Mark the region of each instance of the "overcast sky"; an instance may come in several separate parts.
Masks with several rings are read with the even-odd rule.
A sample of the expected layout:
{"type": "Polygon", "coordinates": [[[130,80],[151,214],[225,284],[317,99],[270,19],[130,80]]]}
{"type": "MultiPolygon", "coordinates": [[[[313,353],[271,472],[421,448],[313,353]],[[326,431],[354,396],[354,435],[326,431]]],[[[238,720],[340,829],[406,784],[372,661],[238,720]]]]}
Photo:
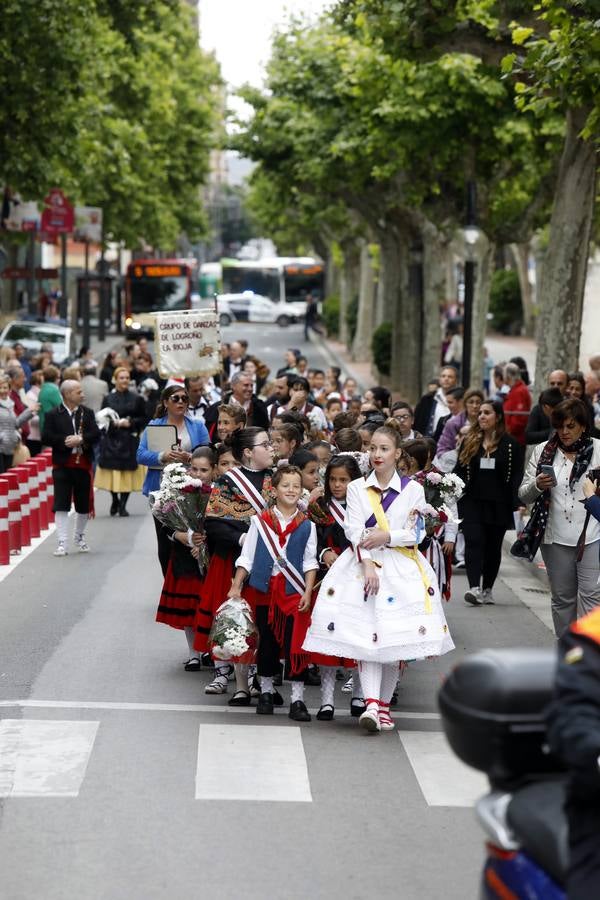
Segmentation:
{"type": "MultiPolygon", "coordinates": [[[[331,5],[331,0],[296,0],[295,4],[286,0],[199,0],[199,8],[201,43],[204,48],[215,51],[225,79],[231,92],[246,81],[259,87],[263,80],[265,63],[269,60],[271,36],[274,28],[286,21],[288,10],[316,17],[324,8],[331,5]]],[[[230,102],[237,112],[239,105],[230,102]]]]}

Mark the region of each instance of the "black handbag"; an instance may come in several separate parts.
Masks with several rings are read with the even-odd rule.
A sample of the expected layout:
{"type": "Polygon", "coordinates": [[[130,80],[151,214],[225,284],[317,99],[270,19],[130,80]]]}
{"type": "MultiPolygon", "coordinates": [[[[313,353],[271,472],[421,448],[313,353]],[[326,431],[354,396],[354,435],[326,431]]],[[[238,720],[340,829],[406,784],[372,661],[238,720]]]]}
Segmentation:
{"type": "Polygon", "coordinates": [[[138,465],[136,458],[139,440],[137,436],[131,433],[129,429],[109,428],[102,439],[98,463],[101,468],[123,471],[135,471],[138,465]]]}

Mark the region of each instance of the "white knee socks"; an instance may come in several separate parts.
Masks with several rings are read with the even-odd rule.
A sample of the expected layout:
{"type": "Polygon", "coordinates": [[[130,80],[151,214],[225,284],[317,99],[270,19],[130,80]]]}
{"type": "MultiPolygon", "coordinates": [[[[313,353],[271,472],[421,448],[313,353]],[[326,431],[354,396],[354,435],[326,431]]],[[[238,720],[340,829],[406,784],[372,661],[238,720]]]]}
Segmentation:
{"type": "Polygon", "coordinates": [[[399,675],[399,668],[398,663],[389,663],[383,664],[383,669],[381,683],[380,698],[383,703],[389,704],[396,687],[399,675]]]}
{"type": "Polygon", "coordinates": [[[235,663],[234,668],[236,683],[236,691],[242,691],[247,693],[248,689],[248,665],[246,664],[235,663]]]}
{"type": "Polygon", "coordinates": [[[200,658],[200,653],[194,650],[193,646],[195,638],[195,630],[193,626],[185,626],[184,631],[186,638],[191,659],[192,658],[200,658]]]}
{"type": "Polygon", "coordinates": [[[298,701],[303,701],[304,691],[304,683],[297,681],[291,681],[291,703],[298,701]]]}
{"type": "Polygon", "coordinates": [[[335,667],[327,666],[320,666],[321,678],[321,703],[323,706],[328,705],[334,706],[334,696],[336,677],[336,671],[335,667]]]}
{"type": "Polygon", "coordinates": [[[68,544],[68,512],[60,511],[55,512],[55,520],[58,542],[67,546],[68,544]]]}
{"type": "Polygon", "coordinates": [[[272,676],[259,676],[260,685],[262,693],[274,693],[274,685],[272,676]]]}
{"type": "Polygon", "coordinates": [[[373,662],[361,661],[358,667],[360,674],[360,680],[364,694],[365,702],[369,699],[375,700],[379,700],[381,696],[381,691],[382,673],[383,667],[381,663],[373,662]]]}
{"type": "Polygon", "coordinates": [[[74,539],[76,543],[83,537],[85,529],[87,525],[89,518],[88,513],[84,514],[76,513],[75,518],[74,539]]]}

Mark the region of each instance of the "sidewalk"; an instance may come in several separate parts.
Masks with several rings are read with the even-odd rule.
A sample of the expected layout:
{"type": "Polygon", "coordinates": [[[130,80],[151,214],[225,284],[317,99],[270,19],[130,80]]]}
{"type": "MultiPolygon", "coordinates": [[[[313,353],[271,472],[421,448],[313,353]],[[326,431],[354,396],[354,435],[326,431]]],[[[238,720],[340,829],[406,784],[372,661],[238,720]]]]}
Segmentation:
{"type": "MultiPolygon", "coordinates": [[[[311,332],[311,341],[319,345],[324,353],[330,360],[330,364],[339,366],[347,377],[353,377],[357,382],[362,393],[377,382],[372,372],[371,363],[354,361],[346,345],[332,338],[326,338],[311,332]]],[[[507,336],[491,332],[486,338],[485,344],[495,364],[506,362],[514,356],[522,356],[527,365],[531,382],[534,382],[537,346],[533,338],[507,336]]]]}

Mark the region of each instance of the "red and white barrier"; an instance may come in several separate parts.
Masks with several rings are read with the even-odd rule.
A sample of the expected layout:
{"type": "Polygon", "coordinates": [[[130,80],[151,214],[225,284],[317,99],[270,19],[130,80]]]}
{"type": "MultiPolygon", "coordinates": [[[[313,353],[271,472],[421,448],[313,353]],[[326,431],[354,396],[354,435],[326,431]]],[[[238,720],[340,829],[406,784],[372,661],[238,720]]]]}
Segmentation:
{"type": "Polygon", "coordinates": [[[9,542],[10,552],[15,554],[21,552],[21,507],[19,483],[18,477],[11,468],[2,477],[8,480],[9,486],[9,511],[8,515],[9,523],[9,542]]]}
{"type": "Polygon", "coordinates": [[[9,480],[0,475],[0,565],[8,565],[10,561],[9,530],[9,480]]]}
{"type": "Polygon", "coordinates": [[[37,464],[32,459],[23,464],[28,473],[29,498],[30,518],[30,535],[32,539],[40,537],[40,527],[39,476],[37,464]]]}
{"type": "Polygon", "coordinates": [[[18,478],[19,484],[21,511],[21,543],[22,547],[28,547],[31,543],[30,510],[29,479],[29,471],[24,465],[13,467],[10,471],[16,474],[18,478]]]}
{"type": "Polygon", "coordinates": [[[54,496],[52,473],[52,451],[48,449],[19,466],[12,467],[0,477],[0,566],[10,565],[10,554],[18,554],[24,548],[29,547],[34,539],[41,537],[54,522],[53,502],[54,496]]]}

